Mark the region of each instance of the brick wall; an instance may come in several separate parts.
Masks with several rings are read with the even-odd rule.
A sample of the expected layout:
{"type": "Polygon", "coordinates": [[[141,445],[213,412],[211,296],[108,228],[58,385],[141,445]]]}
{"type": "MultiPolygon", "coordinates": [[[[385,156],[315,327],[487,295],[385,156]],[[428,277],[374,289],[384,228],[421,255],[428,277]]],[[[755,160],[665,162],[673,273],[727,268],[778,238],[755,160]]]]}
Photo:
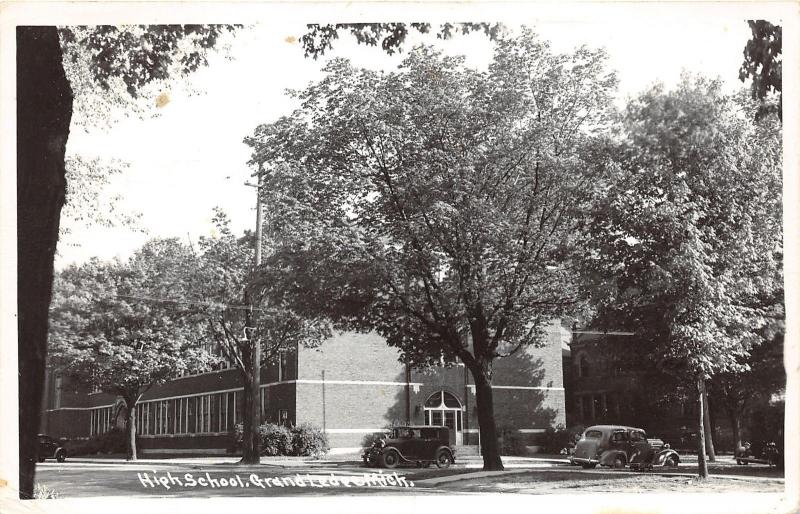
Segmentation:
{"type": "MultiPolygon", "coordinates": [[[[463,428],[469,433],[478,428],[474,389],[468,386],[473,382],[463,366],[457,365],[429,370],[412,370],[410,376],[410,385],[406,387],[405,367],[397,361],[397,352],[376,335],[346,333],[327,341],[318,349],[300,349],[298,361],[297,406],[297,423],[308,422],[327,429],[332,448],[360,446],[371,431],[396,424],[424,424],[424,402],[434,393],[444,390],[454,395],[462,404],[463,428]],[[325,379],[323,396],[323,370],[325,379]]],[[[547,340],[541,348],[528,348],[512,356],[494,361],[495,412],[498,427],[539,431],[547,427],[565,423],[565,417],[562,369],[562,341],[568,335],[557,322],[549,327],[547,340]]],[[[465,435],[465,443],[476,444],[476,436],[465,435]]]]}
{"type": "Polygon", "coordinates": [[[360,447],[364,437],[395,422],[405,422],[405,366],[399,362],[397,350],[388,346],[383,339],[374,334],[344,333],[336,336],[316,349],[300,348],[298,361],[297,406],[297,423],[308,422],[327,429],[331,447],[360,447]],[[324,389],[322,383],[323,371],[325,380],[324,389]]]}
{"type": "Polygon", "coordinates": [[[68,409],[58,409],[60,410],[46,411],[43,416],[41,432],[56,438],[77,438],[88,437],[90,422],[90,410],[68,409]]]}

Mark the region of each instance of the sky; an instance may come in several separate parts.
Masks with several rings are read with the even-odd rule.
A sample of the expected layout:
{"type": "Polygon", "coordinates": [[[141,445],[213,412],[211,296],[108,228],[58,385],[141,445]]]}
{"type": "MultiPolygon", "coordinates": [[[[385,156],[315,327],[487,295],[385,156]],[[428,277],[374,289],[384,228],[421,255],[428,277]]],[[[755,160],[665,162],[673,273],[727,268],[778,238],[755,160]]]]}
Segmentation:
{"type": "MultiPolygon", "coordinates": [[[[260,124],[272,122],[295,107],[285,90],[302,88],[319,77],[326,59],[345,56],[359,66],[389,70],[397,66],[405,54],[389,56],[377,48],[360,46],[346,34],[334,43],[334,51],[317,61],[305,57],[297,39],[304,31],[303,24],[259,24],[237,31],[224,52],[211,54],[208,65],[191,76],[186,84],[166,83],[146,101],[148,109],[141,115],[127,116],[122,109],[111,126],[72,126],[66,154],[121,160],[130,164],[124,172],[114,177],[103,195],[123,197],[116,209],[142,214],[136,231],[128,227],[107,228],[70,224],[71,234],[59,243],[56,268],[93,258],[126,258],[150,237],[179,237],[189,241],[212,233],[212,209],[219,205],[229,216],[237,234],[255,225],[255,189],[244,184],[250,179],[249,148],[241,141],[260,124]],[[170,101],[157,108],[155,94],[165,92],[170,101]]],[[[620,81],[617,103],[622,107],[626,99],[658,81],[673,86],[683,70],[721,77],[729,90],[745,86],[737,79],[743,48],[751,33],[744,19],[715,17],[670,19],[655,17],[638,19],[624,18],[579,23],[554,21],[532,25],[558,51],[568,51],[579,46],[605,47],[609,55],[609,67],[616,70],[620,81]]],[[[404,49],[421,42],[441,47],[446,53],[466,55],[469,66],[482,67],[490,60],[493,42],[477,33],[442,42],[432,36],[412,35],[404,49]]]]}

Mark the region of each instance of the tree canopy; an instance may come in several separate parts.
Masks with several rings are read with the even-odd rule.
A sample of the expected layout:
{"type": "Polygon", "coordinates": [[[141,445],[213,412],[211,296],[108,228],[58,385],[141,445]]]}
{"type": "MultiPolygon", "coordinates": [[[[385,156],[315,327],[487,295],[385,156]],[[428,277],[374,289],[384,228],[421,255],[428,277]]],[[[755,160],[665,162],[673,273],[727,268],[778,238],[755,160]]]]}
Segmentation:
{"type": "Polygon", "coordinates": [[[739,72],[739,78],[743,82],[752,77],[751,90],[752,97],[763,102],[755,114],[759,118],[770,113],[775,113],[782,121],[782,27],[763,20],[747,20],[752,32],[752,37],[747,43],[743,52],[744,59],[739,72]],[[773,93],[777,94],[778,98],[777,104],[768,97],[773,93]]]}
{"type": "MultiPolygon", "coordinates": [[[[56,275],[51,311],[49,360],[58,371],[89,387],[122,397],[127,405],[129,433],[134,430],[130,417],[141,396],[152,387],[182,375],[207,369],[215,358],[205,350],[202,333],[191,320],[193,310],[178,299],[186,297],[186,278],[193,266],[193,258],[187,247],[174,240],[151,240],[128,261],[105,263],[94,259],[82,265],[72,265],[56,275]]],[[[135,439],[130,435],[129,458],[136,458],[135,439]]]]}
{"type": "MultiPolygon", "coordinates": [[[[582,48],[570,54],[556,54],[530,30],[518,37],[498,40],[494,59],[485,73],[467,68],[461,57],[448,57],[428,47],[415,48],[395,72],[385,74],[353,67],[347,60],[335,59],[325,67],[325,78],[296,94],[302,106],[290,116],[258,128],[247,141],[253,148],[253,162],[264,168],[262,177],[278,215],[286,255],[313,255],[304,262],[319,262],[315,295],[338,299],[326,307],[357,306],[334,313],[349,318],[357,326],[378,331],[412,363],[462,360],[483,390],[477,394],[482,440],[487,446],[496,443],[491,407],[491,360],[541,342],[543,325],[575,305],[579,292],[568,260],[574,251],[573,229],[580,202],[593,180],[585,161],[608,118],[609,100],[617,81],[606,69],[604,52],[582,48]]],[[[499,458],[490,451],[484,465],[499,467],[499,458]]]]}
{"type": "Polygon", "coordinates": [[[782,234],[780,209],[781,155],[780,131],[769,123],[757,123],[747,117],[758,108],[744,98],[722,94],[719,82],[685,76],[674,92],[656,86],[633,101],[624,113],[622,140],[610,169],[609,187],[601,189],[589,227],[586,260],[596,275],[605,316],[614,322],[650,332],[651,338],[662,342],[657,353],[666,363],[705,377],[736,366],[736,358],[743,355],[757,338],[755,330],[765,324],[765,305],[759,305],[759,298],[772,295],[781,282],[782,234]]]}
{"type": "MultiPolygon", "coordinates": [[[[605,186],[597,189],[595,206],[587,224],[584,260],[601,321],[636,331],[661,369],[697,385],[702,405],[705,399],[705,380],[719,373],[740,371],[751,349],[762,341],[760,332],[775,315],[782,316],[782,308],[773,303],[782,287],[781,154],[780,128],[768,120],[754,121],[758,106],[743,95],[725,95],[718,81],[686,76],[672,92],[658,85],[631,101],[623,114],[621,130],[605,161],[605,186]]],[[[701,476],[707,476],[703,449],[699,459],[701,476]]]]}
{"type": "Polygon", "coordinates": [[[254,281],[253,253],[255,241],[251,233],[239,238],[231,232],[227,216],[219,208],[214,215],[215,236],[201,238],[198,247],[197,264],[188,280],[187,298],[194,302],[195,316],[207,337],[217,343],[223,355],[243,373],[251,373],[243,361],[252,341],[260,345],[262,362],[272,362],[283,351],[292,350],[298,346],[317,346],[331,335],[329,324],[325,319],[299,307],[284,293],[294,278],[266,265],[261,266],[260,281],[254,281]],[[252,329],[245,335],[246,313],[252,305],[252,329]],[[248,304],[245,300],[245,292],[249,288],[253,291],[248,304]]]}
{"type": "MultiPolygon", "coordinates": [[[[432,27],[430,23],[409,23],[396,22],[392,23],[346,23],[321,25],[317,24],[308,24],[308,31],[300,38],[306,57],[317,59],[333,48],[333,41],[339,38],[339,33],[347,31],[353,36],[359,44],[370,46],[376,46],[380,43],[381,49],[390,55],[403,50],[403,45],[410,30],[414,30],[422,34],[427,34],[431,32],[432,27]]],[[[465,34],[476,31],[484,32],[490,39],[497,39],[503,31],[503,25],[499,23],[444,23],[439,26],[435,36],[440,39],[449,39],[457,33],[465,34]]]]}

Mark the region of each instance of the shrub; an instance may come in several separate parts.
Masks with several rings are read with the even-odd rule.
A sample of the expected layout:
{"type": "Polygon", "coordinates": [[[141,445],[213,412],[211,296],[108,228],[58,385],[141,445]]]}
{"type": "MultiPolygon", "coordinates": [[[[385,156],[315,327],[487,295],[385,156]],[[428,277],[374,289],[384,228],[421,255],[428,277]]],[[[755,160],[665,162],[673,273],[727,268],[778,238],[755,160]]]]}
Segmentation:
{"type": "MultiPolygon", "coordinates": [[[[261,455],[272,456],[280,456],[295,455],[293,440],[294,440],[294,432],[281,425],[268,423],[259,426],[258,434],[259,436],[259,450],[261,455]]],[[[243,423],[238,423],[234,427],[230,434],[230,445],[228,451],[230,453],[235,453],[242,450],[243,444],[243,423]]]]}
{"type": "Polygon", "coordinates": [[[94,455],[101,451],[101,444],[98,436],[94,436],[90,438],[82,440],[73,440],[67,441],[64,445],[68,456],[94,455]]]}
{"type": "Polygon", "coordinates": [[[548,427],[538,440],[543,452],[549,454],[560,454],[563,449],[567,449],[574,448],[576,441],[584,431],[584,427],[580,425],[573,426],[568,429],[559,423],[555,428],[548,427]]]}
{"type": "Polygon", "coordinates": [[[300,456],[312,456],[317,458],[327,453],[330,449],[327,436],[320,428],[308,423],[304,423],[291,428],[292,442],[292,454],[300,456]]]}
{"type": "Polygon", "coordinates": [[[126,453],[126,441],[127,435],[123,429],[117,428],[115,427],[99,436],[99,443],[101,447],[101,452],[106,454],[119,453],[126,453]]]}
{"type": "Polygon", "coordinates": [[[293,435],[285,426],[269,423],[259,426],[259,447],[261,455],[272,456],[289,455],[293,449],[293,435]]]}
{"type": "Polygon", "coordinates": [[[362,439],[361,446],[365,448],[371,448],[376,441],[382,438],[386,437],[386,432],[374,432],[365,435],[362,439]]]}
{"type": "Polygon", "coordinates": [[[525,437],[516,430],[509,428],[504,428],[500,430],[500,447],[501,455],[512,456],[524,456],[528,454],[527,443],[525,437]]]}
{"type": "MultiPolygon", "coordinates": [[[[64,444],[68,456],[91,455],[99,453],[110,454],[123,454],[127,452],[126,441],[127,443],[127,434],[125,430],[116,427],[104,433],[82,440],[74,440],[66,441],[64,444]]],[[[137,434],[137,450],[140,446],[140,441],[137,434]]]]}
{"type": "Polygon", "coordinates": [[[238,422],[234,427],[229,433],[229,440],[230,444],[228,450],[229,453],[234,453],[242,449],[243,433],[243,424],[238,422]]]}

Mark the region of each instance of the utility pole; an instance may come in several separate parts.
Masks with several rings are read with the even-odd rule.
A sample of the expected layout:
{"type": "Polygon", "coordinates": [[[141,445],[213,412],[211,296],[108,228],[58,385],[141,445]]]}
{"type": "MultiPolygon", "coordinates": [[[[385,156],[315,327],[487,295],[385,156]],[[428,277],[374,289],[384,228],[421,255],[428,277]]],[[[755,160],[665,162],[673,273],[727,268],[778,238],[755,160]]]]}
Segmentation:
{"type": "MultiPolygon", "coordinates": [[[[247,402],[245,406],[249,415],[249,426],[243,429],[243,461],[247,463],[260,463],[258,432],[261,419],[260,384],[260,376],[261,346],[259,341],[254,337],[255,327],[253,312],[253,301],[248,287],[245,291],[245,302],[248,308],[245,313],[245,336],[247,340],[247,350],[250,354],[249,365],[248,375],[251,395],[245,395],[247,402]]],[[[260,196],[261,186],[261,177],[259,173],[257,185],[245,184],[256,188],[257,196],[256,211],[255,250],[254,256],[253,271],[257,270],[261,263],[262,251],[262,229],[263,219],[262,204],[260,196]]]]}

